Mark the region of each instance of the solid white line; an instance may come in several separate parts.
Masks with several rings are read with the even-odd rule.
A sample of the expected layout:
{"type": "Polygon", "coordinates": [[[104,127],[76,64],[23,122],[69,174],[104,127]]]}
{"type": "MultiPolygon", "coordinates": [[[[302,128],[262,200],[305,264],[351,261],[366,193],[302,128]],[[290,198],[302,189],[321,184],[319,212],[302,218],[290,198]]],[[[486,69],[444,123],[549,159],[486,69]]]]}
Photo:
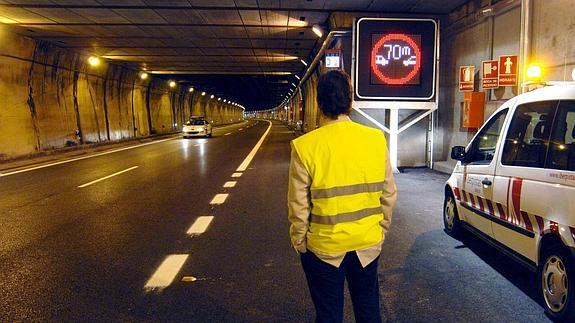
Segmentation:
{"type": "Polygon", "coordinates": [[[165,139],[133,146],[118,149],[95,154],[94,155],[79,157],[61,161],[48,164],[42,165],[20,170],[9,172],[4,173],[0,173],[0,177],[8,176],[12,175],[31,171],[44,168],[62,164],[90,158],[96,157],[113,153],[136,148],[153,144],[155,144],[173,139],[174,138],[165,139]]]}
{"type": "Polygon", "coordinates": [[[144,288],[149,290],[152,289],[159,289],[164,288],[170,285],[173,281],[175,277],[183,266],[189,255],[183,254],[177,255],[168,255],[152,276],[145,285],[144,288]]]}
{"type": "Polygon", "coordinates": [[[226,188],[231,188],[236,186],[237,182],[238,181],[227,181],[224,185],[223,187],[226,188]]]}
{"type": "Polygon", "coordinates": [[[241,164],[238,168],[237,171],[241,172],[246,170],[262,144],[269,133],[271,129],[272,125],[271,121],[266,120],[269,124],[268,128],[264,134],[257,143],[249,154],[241,164]]]}
{"type": "Polygon", "coordinates": [[[121,174],[135,169],[139,167],[140,166],[134,166],[127,169],[121,171],[104,177],[93,181],[82,185],[78,186],[78,188],[83,188],[99,182],[110,178],[121,174]]]}
{"type": "Polygon", "coordinates": [[[201,216],[196,219],[196,220],[188,230],[187,233],[189,235],[198,235],[204,233],[214,218],[214,216],[201,216]]]}
{"type": "Polygon", "coordinates": [[[236,178],[238,178],[242,176],[242,173],[236,172],[237,173],[233,173],[231,177],[236,178]]]}
{"type": "Polygon", "coordinates": [[[210,204],[215,205],[223,204],[227,198],[229,194],[216,194],[210,203],[210,204]]]}

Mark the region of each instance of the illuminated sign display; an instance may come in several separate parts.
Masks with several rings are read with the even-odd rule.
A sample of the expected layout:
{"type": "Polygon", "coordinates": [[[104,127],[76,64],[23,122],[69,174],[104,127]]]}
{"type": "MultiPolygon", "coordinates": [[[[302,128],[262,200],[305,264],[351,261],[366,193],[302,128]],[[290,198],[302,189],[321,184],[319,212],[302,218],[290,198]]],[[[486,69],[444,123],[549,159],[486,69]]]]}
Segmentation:
{"type": "Polygon", "coordinates": [[[337,69],[341,68],[341,51],[339,50],[326,50],[325,53],[325,64],[326,68],[332,68],[337,69]]]}
{"type": "Polygon", "coordinates": [[[371,66],[371,84],[393,84],[397,85],[412,84],[420,84],[421,54],[421,43],[419,35],[391,34],[384,35],[380,34],[372,34],[372,41],[371,66]]]}
{"type": "Polygon", "coordinates": [[[434,98],[436,85],[437,23],[431,19],[391,18],[361,18],[356,21],[355,28],[355,51],[356,57],[353,68],[355,94],[356,100],[430,100],[434,98]]]}

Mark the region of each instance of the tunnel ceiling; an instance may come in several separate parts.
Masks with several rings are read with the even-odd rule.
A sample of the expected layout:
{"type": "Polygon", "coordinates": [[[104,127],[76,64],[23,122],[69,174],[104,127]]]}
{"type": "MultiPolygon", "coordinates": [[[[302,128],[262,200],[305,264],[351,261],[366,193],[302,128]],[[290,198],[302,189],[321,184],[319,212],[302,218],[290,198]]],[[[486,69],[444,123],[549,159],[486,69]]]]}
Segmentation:
{"type": "Polygon", "coordinates": [[[243,105],[248,109],[264,109],[273,107],[283,101],[291,83],[296,81],[294,74],[302,75],[306,69],[299,58],[310,59],[318,39],[311,29],[314,24],[326,25],[331,12],[336,11],[446,14],[467,1],[464,0],[218,0],[0,0],[0,22],[18,27],[19,33],[38,39],[46,40],[59,46],[98,55],[137,69],[145,68],[166,78],[172,78],[222,97],[226,97],[243,105]]]}

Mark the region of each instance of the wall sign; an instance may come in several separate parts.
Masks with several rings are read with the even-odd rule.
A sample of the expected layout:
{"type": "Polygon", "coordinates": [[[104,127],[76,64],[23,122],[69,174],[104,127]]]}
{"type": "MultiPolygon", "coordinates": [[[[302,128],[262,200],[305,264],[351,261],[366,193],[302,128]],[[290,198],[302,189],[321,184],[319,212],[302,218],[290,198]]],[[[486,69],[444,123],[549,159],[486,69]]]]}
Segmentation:
{"type": "Polygon", "coordinates": [[[473,91],[474,89],[474,82],[475,66],[460,66],[459,81],[459,92],[473,91]]]}
{"type": "Polygon", "coordinates": [[[326,50],[325,53],[325,66],[326,68],[335,69],[340,69],[341,67],[341,50],[340,50],[334,49],[336,50],[326,50]]]}
{"type": "Polygon", "coordinates": [[[431,19],[391,18],[359,18],[355,25],[355,47],[356,57],[354,65],[354,84],[356,99],[363,100],[431,100],[435,94],[436,77],[437,23],[431,19]]]}
{"type": "Polygon", "coordinates": [[[499,86],[516,86],[518,82],[518,59],[517,55],[503,55],[499,57],[499,86]]]}
{"type": "Polygon", "coordinates": [[[499,77],[498,60],[489,60],[487,61],[482,61],[482,89],[495,89],[499,87],[499,77]]]}

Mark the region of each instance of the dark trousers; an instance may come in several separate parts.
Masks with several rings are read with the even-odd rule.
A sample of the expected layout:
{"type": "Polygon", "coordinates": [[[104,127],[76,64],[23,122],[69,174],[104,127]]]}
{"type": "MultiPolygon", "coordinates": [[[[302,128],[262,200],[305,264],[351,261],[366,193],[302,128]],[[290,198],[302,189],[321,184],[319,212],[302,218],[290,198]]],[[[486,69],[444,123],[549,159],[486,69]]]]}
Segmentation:
{"type": "Polygon", "coordinates": [[[355,252],[347,252],[339,269],[321,260],[310,251],[300,255],[302,264],[307,280],[312,299],[316,309],[316,322],[342,322],[343,318],[344,288],[344,281],[347,280],[353,307],[356,322],[381,322],[379,298],[379,286],[377,272],[379,257],[363,268],[355,252]]]}

